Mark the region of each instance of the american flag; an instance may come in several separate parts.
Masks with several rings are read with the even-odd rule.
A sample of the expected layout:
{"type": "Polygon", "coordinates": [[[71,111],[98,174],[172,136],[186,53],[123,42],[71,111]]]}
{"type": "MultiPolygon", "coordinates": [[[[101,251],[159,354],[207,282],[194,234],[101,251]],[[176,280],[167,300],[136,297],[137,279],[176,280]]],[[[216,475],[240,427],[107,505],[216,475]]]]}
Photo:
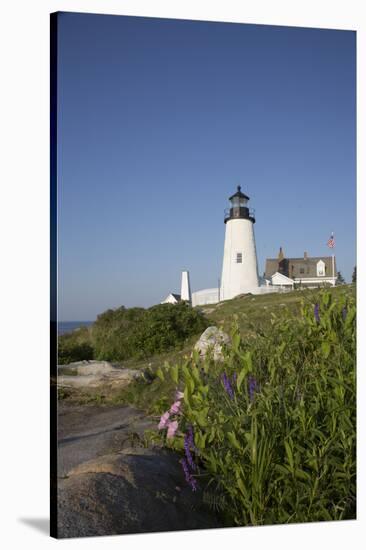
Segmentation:
{"type": "Polygon", "coordinates": [[[327,246],[330,248],[334,248],[335,246],[335,241],[333,233],[332,233],[330,237],[327,242],[327,246]]]}

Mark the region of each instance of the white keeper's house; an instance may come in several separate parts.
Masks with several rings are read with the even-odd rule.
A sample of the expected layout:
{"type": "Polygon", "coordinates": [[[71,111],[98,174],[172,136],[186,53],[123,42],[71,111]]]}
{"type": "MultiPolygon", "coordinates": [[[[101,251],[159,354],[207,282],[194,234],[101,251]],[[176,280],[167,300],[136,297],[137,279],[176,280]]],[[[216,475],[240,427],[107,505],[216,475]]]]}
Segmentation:
{"type": "Polygon", "coordinates": [[[286,289],[291,290],[298,287],[315,288],[322,286],[335,286],[337,278],[337,274],[335,262],[335,256],[309,257],[306,251],[302,258],[286,258],[281,246],[277,258],[271,258],[266,260],[265,272],[264,277],[267,286],[271,286],[275,288],[286,289]]]}

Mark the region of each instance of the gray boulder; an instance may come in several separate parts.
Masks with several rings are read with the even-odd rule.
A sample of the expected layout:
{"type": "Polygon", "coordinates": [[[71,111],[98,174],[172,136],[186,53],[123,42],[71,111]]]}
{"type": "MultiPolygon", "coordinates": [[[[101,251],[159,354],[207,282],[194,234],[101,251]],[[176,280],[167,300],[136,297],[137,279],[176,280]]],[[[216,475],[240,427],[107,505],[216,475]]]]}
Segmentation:
{"type": "Polygon", "coordinates": [[[202,358],[205,358],[208,354],[212,354],[213,360],[218,361],[223,360],[223,346],[230,346],[230,337],[224,332],[220,329],[214,326],[211,326],[206,329],[201,336],[195,345],[193,350],[197,350],[202,358]]]}

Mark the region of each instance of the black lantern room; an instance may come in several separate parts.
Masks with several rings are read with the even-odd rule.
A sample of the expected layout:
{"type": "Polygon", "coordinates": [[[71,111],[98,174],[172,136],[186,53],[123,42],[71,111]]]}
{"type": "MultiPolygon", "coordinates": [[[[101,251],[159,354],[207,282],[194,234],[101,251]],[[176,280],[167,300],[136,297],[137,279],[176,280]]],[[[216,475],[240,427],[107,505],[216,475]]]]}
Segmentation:
{"type": "Polygon", "coordinates": [[[228,198],[231,203],[231,208],[226,210],[225,211],[225,223],[232,219],[248,219],[254,223],[255,223],[254,210],[248,208],[247,204],[249,200],[248,196],[241,192],[241,188],[239,185],[237,188],[237,192],[228,198]]]}

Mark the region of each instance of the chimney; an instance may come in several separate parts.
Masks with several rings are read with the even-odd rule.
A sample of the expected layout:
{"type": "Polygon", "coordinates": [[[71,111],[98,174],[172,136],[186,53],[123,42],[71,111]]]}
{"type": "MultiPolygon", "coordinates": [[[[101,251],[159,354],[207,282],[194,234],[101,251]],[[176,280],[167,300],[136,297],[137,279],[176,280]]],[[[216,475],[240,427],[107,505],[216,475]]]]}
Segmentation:
{"type": "Polygon", "coordinates": [[[278,256],[278,260],[281,261],[284,259],[284,254],[282,248],[283,247],[280,247],[278,256]]]}
{"type": "Polygon", "coordinates": [[[181,300],[184,300],[188,302],[191,302],[191,293],[189,275],[189,271],[182,271],[181,288],[181,300]]]}
{"type": "Polygon", "coordinates": [[[304,253],[304,260],[307,260],[308,258],[308,254],[306,250],[304,253]]]}

